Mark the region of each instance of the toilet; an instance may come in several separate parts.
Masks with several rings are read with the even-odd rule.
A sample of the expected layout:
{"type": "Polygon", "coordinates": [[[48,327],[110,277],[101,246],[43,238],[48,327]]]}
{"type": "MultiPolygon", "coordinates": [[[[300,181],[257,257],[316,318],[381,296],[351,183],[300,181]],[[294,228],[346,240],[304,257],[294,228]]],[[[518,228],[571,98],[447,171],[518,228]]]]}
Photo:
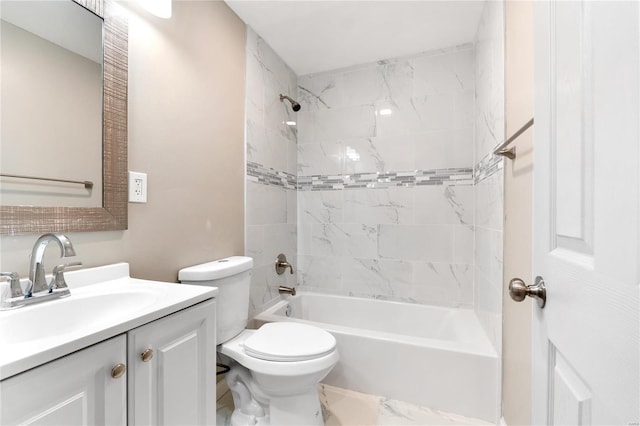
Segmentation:
{"type": "Polygon", "coordinates": [[[216,298],[216,340],[217,350],[222,362],[231,366],[226,379],[232,393],[235,409],[230,419],[233,426],[257,425],[281,425],[286,426],[323,425],[323,418],[316,386],[330,371],[339,360],[335,339],[331,334],[320,328],[293,322],[282,322],[268,323],[255,330],[247,330],[251,274],[253,259],[249,257],[234,256],[179,270],[178,278],[182,283],[218,287],[219,292],[216,298]]]}

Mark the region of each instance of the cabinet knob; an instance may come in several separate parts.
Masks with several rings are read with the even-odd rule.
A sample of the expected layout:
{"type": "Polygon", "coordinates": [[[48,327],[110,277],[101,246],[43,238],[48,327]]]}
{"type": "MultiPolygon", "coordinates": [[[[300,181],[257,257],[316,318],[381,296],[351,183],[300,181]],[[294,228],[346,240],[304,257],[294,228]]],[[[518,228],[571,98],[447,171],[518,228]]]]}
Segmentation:
{"type": "Polygon", "coordinates": [[[122,377],[125,374],[126,370],[126,365],[122,363],[119,363],[112,368],[111,373],[111,377],[115,379],[122,377]]]}
{"type": "Polygon", "coordinates": [[[150,347],[149,349],[147,349],[141,354],[141,358],[143,362],[147,362],[151,360],[153,357],[153,351],[150,347]]]}

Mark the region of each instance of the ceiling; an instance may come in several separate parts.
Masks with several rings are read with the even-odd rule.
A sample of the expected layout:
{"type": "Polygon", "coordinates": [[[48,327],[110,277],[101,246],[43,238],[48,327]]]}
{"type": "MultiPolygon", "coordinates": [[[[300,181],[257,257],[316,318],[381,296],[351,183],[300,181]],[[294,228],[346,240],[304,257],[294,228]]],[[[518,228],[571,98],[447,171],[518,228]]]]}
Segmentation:
{"type": "Polygon", "coordinates": [[[225,0],[238,16],[262,37],[298,75],[302,75],[330,70],[462,44],[473,41],[484,8],[484,0],[412,1],[397,0],[381,1],[368,0],[352,1],[335,0],[313,1],[290,0],[286,1],[260,0],[225,0]]]}

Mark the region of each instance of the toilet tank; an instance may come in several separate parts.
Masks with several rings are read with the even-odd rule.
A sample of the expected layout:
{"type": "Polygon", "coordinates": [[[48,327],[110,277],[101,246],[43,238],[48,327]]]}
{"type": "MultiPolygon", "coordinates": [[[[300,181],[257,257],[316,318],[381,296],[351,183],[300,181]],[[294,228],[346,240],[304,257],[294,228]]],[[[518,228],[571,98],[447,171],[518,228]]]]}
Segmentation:
{"type": "Polygon", "coordinates": [[[241,256],[233,256],[227,258],[185,268],[179,271],[178,278],[183,284],[201,285],[217,287],[219,292],[216,298],[216,345],[222,344],[239,334],[247,325],[249,308],[251,272],[253,264],[253,258],[241,256]]]}

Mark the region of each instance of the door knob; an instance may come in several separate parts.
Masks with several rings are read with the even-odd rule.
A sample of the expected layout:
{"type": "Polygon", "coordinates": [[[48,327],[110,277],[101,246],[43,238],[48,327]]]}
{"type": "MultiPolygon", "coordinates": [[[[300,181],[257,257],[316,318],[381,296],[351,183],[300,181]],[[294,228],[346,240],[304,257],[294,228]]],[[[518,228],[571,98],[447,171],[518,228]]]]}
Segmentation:
{"type": "Polygon", "coordinates": [[[522,279],[516,278],[511,279],[509,286],[509,293],[512,299],[517,302],[521,302],[528,296],[536,299],[539,307],[544,308],[546,301],[546,289],[544,281],[541,276],[536,276],[534,285],[526,285],[522,279]]]}

